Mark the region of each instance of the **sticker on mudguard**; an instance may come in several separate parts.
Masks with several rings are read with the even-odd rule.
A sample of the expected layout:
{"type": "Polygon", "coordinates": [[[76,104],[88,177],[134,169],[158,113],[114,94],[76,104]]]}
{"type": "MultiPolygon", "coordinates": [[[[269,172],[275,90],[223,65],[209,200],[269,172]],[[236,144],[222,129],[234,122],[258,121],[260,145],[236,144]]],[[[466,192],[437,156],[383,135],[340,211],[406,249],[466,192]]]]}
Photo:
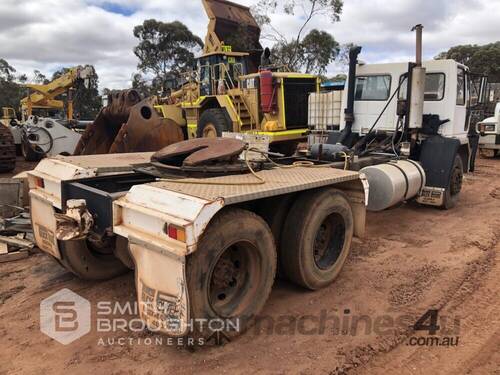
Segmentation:
{"type": "MultiPolygon", "coordinates": [[[[182,334],[185,329],[181,323],[186,321],[187,316],[184,305],[182,295],[178,296],[173,296],[154,289],[146,285],[143,280],[139,280],[140,306],[141,317],[152,331],[158,330],[165,331],[171,334],[182,334]]],[[[185,291],[184,285],[180,285],[179,290],[185,291]]]]}
{"type": "Polygon", "coordinates": [[[440,206],[443,204],[444,194],[444,189],[440,188],[424,187],[422,191],[418,197],[417,198],[417,202],[426,205],[440,206]]]}
{"type": "Polygon", "coordinates": [[[56,244],[55,233],[47,228],[37,223],[38,231],[38,236],[39,244],[38,242],[39,247],[53,255],[58,257],[56,248],[56,244]]]}

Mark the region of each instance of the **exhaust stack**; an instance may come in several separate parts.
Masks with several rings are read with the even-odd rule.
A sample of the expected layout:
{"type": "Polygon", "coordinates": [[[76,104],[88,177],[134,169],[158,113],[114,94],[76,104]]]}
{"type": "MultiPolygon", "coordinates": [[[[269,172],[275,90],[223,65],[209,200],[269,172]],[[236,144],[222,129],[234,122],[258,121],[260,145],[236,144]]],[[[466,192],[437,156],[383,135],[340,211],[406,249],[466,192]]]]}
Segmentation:
{"type": "Polygon", "coordinates": [[[415,63],[410,76],[412,78],[409,86],[411,90],[409,112],[409,120],[408,125],[410,129],[422,128],[424,99],[426,70],[422,66],[422,34],[423,26],[420,23],[411,29],[416,32],[416,56],[415,63]]]}

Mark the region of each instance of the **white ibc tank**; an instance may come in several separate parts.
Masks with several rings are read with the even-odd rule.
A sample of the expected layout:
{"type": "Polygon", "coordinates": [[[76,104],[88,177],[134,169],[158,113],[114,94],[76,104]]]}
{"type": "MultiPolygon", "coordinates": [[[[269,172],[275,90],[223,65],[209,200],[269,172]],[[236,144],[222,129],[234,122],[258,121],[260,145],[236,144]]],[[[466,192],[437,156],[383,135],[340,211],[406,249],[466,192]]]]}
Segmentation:
{"type": "Polygon", "coordinates": [[[399,160],[391,162],[363,168],[360,172],[365,174],[369,183],[369,196],[367,209],[371,211],[380,211],[390,207],[398,203],[415,197],[425,185],[426,180],[424,171],[420,164],[411,160],[399,160]]]}

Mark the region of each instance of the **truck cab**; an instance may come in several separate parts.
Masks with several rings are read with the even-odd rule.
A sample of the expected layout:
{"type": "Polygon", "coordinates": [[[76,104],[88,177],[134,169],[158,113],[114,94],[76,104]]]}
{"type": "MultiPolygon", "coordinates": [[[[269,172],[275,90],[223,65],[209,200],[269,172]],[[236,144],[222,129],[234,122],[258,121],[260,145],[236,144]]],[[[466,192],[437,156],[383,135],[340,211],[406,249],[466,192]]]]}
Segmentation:
{"type": "MultiPolygon", "coordinates": [[[[471,153],[468,144],[469,144],[470,110],[471,80],[469,69],[465,66],[453,60],[434,60],[421,63],[426,70],[425,81],[423,115],[438,115],[440,120],[448,120],[439,127],[437,134],[458,139],[461,145],[459,150],[464,166],[469,166],[471,153]]],[[[368,64],[360,63],[357,68],[355,91],[353,133],[361,136],[367,134],[375,123],[374,130],[391,132],[395,130],[398,122],[398,101],[406,99],[407,93],[407,82],[404,78],[408,71],[408,63],[368,64]],[[391,100],[392,95],[395,95],[397,100],[391,100]]],[[[341,130],[345,122],[345,111],[347,100],[347,91],[344,91],[343,108],[341,112],[341,130]]]]}
{"type": "Polygon", "coordinates": [[[500,148],[500,101],[495,105],[494,116],[485,119],[477,124],[477,130],[480,135],[479,142],[479,146],[481,153],[484,157],[494,157],[498,155],[500,148]]]}

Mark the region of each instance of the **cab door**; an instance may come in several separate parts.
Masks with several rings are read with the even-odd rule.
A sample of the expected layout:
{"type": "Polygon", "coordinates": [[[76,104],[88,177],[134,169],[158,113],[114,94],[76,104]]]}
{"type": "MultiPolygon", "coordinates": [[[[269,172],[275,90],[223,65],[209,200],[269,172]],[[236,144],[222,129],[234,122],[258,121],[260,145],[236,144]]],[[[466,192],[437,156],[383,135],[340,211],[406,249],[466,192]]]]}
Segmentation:
{"type": "Polygon", "coordinates": [[[457,69],[457,82],[456,99],[456,103],[453,123],[454,135],[460,134],[467,133],[469,124],[468,125],[467,112],[468,94],[467,85],[468,75],[466,75],[465,69],[459,66],[457,69]]]}

